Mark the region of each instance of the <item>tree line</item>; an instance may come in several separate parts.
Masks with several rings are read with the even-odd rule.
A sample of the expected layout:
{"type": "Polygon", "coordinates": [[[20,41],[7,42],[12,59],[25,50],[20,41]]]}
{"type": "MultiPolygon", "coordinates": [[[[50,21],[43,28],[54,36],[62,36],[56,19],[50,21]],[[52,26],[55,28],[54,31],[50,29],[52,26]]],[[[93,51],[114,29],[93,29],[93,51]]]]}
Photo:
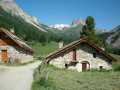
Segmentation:
{"type": "Polygon", "coordinates": [[[80,38],[86,38],[95,44],[100,47],[104,47],[106,52],[113,54],[117,54],[120,55],[120,49],[118,48],[113,48],[113,47],[109,45],[105,42],[108,36],[112,34],[111,33],[107,33],[100,35],[102,34],[98,35],[95,35],[95,25],[94,18],[90,16],[89,15],[86,19],[85,23],[87,24],[85,25],[84,25],[82,29],[84,31],[80,32],[80,38]],[[105,39],[100,39],[100,37],[104,38],[105,39]]]}
{"type": "Polygon", "coordinates": [[[12,13],[8,13],[3,10],[1,6],[0,9],[0,27],[2,27],[8,30],[9,32],[10,28],[14,28],[15,30],[15,35],[19,37],[21,39],[25,41],[37,41],[41,43],[43,42],[48,43],[52,42],[50,41],[60,42],[58,41],[63,41],[67,44],[73,41],[73,39],[68,38],[60,36],[61,35],[56,35],[52,33],[48,32],[50,33],[46,33],[41,31],[37,28],[26,22],[20,17],[16,16],[17,15],[12,15],[12,13]]]}

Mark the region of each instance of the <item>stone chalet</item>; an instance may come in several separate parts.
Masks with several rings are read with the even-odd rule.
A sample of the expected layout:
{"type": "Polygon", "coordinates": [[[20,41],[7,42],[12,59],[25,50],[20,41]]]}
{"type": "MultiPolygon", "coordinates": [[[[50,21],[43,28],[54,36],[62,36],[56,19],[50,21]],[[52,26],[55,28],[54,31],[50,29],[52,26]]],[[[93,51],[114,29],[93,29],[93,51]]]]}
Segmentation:
{"type": "MultiPolygon", "coordinates": [[[[56,67],[63,68],[67,68],[72,70],[76,70],[80,72],[81,72],[87,69],[108,69],[106,70],[112,69],[112,62],[116,62],[118,60],[116,60],[102,49],[97,46],[88,40],[86,39],[82,39],[71,43],[68,45],[64,47],[62,47],[58,50],[51,54],[47,56],[46,57],[45,63],[47,64],[51,64],[55,66],[56,67]]],[[[62,46],[61,43],[60,45],[62,46]]]]}
{"type": "Polygon", "coordinates": [[[10,32],[3,28],[0,28],[0,62],[16,62],[20,63],[32,61],[33,59],[33,54],[34,50],[30,47],[17,37],[14,33],[14,29],[9,30],[12,32],[10,32]]]}

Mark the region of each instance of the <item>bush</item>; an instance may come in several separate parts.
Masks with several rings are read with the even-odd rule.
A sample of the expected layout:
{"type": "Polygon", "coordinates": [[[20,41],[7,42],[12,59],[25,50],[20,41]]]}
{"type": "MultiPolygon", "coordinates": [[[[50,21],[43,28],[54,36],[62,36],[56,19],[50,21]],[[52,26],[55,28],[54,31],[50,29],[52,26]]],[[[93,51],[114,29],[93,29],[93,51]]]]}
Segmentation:
{"type": "Polygon", "coordinates": [[[45,78],[41,77],[39,81],[37,82],[36,83],[43,87],[48,88],[53,88],[54,90],[55,86],[53,84],[52,79],[50,78],[47,79],[49,80],[45,80],[45,78]]]}

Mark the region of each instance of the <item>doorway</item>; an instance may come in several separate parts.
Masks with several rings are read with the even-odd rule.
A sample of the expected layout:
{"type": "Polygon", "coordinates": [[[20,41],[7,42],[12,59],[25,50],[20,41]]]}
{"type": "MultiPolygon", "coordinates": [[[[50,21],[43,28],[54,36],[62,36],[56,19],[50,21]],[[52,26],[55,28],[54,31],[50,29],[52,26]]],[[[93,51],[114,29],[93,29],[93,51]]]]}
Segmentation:
{"type": "Polygon", "coordinates": [[[82,63],[82,71],[86,70],[86,65],[87,67],[86,63],[82,63]]]}
{"type": "Polygon", "coordinates": [[[2,50],[2,62],[6,62],[7,58],[7,50],[2,50]]]}
{"type": "Polygon", "coordinates": [[[90,66],[89,62],[85,61],[81,62],[82,64],[82,73],[84,70],[88,70],[90,67],[90,66]]]}

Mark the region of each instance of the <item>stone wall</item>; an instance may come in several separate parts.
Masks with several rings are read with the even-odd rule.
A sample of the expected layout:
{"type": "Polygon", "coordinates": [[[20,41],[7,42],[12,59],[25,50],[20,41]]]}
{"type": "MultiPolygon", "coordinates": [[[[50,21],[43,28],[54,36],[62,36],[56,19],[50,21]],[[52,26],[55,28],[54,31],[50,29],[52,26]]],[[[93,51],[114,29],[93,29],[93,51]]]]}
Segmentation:
{"type": "Polygon", "coordinates": [[[83,46],[85,47],[78,47],[76,46],[65,52],[58,55],[50,60],[49,64],[51,64],[57,67],[61,68],[65,68],[65,64],[69,64],[71,60],[72,62],[73,58],[73,49],[76,49],[76,61],[77,61],[79,62],[74,65],[69,66],[68,69],[80,71],[79,72],[83,71],[82,70],[82,63],[83,61],[87,61],[88,62],[87,67],[87,69],[99,69],[101,65],[102,67],[103,65],[103,68],[108,70],[112,68],[111,62],[110,62],[108,58],[96,51],[97,50],[88,45],[83,46]],[[96,58],[93,57],[93,53],[96,53],[96,58]]]}
{"type": "Polygon", "coordinates": [[[5,49],[7,50],[7,59],[16,60],[14,59],[19,59],[21,63],[28,62],[33,60],[33,53],[22,48],[17,46],[0,46],[0,61],[1,63],[2,55],[1,57],[2,53],[2,50],[5,49]]]}

